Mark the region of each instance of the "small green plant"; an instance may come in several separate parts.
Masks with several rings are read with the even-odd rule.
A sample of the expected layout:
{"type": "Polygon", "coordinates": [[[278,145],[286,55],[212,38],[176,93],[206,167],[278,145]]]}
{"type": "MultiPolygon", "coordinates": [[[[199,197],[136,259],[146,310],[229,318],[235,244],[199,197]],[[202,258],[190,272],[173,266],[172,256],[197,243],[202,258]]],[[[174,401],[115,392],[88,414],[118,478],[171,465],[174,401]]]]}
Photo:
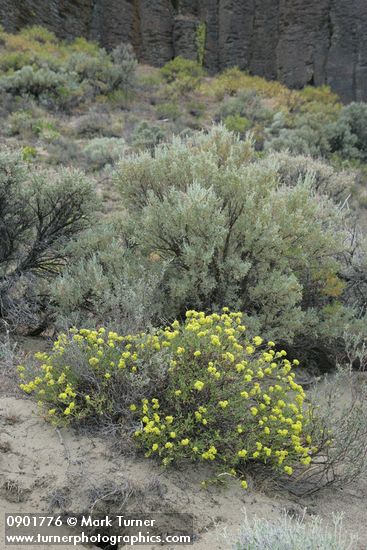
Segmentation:
{"type": "Polygon", "coordinates": [[[223,121],[226,128],[230,131],[232,131],[241,135],[244,135],[246,131],[250,129],[251,123],[247,118],[239,115],[228,115],[223,121]]]}
{"type": "MultiPolygon", "coordinates": [[[[56,422],[64,422],[110,418],[117,422],[123,417],[136,424],[135,438],[138,445],[145,450],[145,457],[158,456],[164,465],[185,459],[195,462],[215,462],[219,472],[242,478],[247,463],[257,462],[264,463],[288,475],[292,475],[294,464],[306,466],[311,462],[313,451],[307,417],[303,412],[304,390],[294,379],[293,366],[299,365],[297,360],[289,361],[284,350],[276,351],[273,342],[264,343],[261,337],[247,338],[241,314],[224,308],[221,314],[206,315],[202,312],[187,311],[185,323],[174,322],[168,327],[152,333],[123,336],[103,330],[71,329],[69,333],[60,335],[51,353],[38,353],[39,369],[30,378],[23,366],[18,369],[24,381],[21,386],[24,391],[35,394],[48,417],[56,422]]],[[[246,479],[241,479],[242,487],[247,487],[246,479]]]]}
{"type": "Polygon", "coordinates": [[[31,146],[24,146],[22,150],[22,159],[25,161],[30,161],[36,158],[37,156],[37,151],[35,147],[31,146]]]}

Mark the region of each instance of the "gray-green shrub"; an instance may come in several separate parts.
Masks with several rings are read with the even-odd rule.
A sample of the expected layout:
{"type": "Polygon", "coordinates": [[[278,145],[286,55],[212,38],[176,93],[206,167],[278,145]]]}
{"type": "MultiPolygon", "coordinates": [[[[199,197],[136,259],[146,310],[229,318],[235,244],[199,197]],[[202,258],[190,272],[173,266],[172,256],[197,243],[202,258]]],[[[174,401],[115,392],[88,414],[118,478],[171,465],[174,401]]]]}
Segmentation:
{"type": "Polygon", "coordinates": [[[154,158],[146,152],[124,159],[118,165],[116,182],[129,213],[134,238],[143,255],[155,254],[161,262],[167,262],[163,284],[165,295],[164,311],[167,317],[181,316],[187,308],[211,310],[224,305],[244,311],[251,316],[257,330],[276,339],[285,339],[289,342],[302,334],[303,341],[317,338],[322,330],[330,330],[333,337],[354,314],[343,306],[344,283],[339,276],[344,267],[343,256],[349,254],[344,214],[331,199],[315,187],[315,177],[308,173],[291,184],[283,182],[280,167],[270,162],[259,161],[250,142],[242,142],[222,127],[214,127],[208,134],[200,133],[186,139],[175,138],[172,143],[156,147],[154,158]]]}
{"type": "Polygon", "coordinates": [[[166,134],[161,127],[151,124],[145,121],[142,121],[136,126],[132,135],[132,145],[138,149],[145,149],[153,151],[155,147],[166,139],[166,134]]]}
{"type": "Polygon", "coordinates": [[[127,228],[112,218],[86,232],[83,236],[69,245],[68,252],[74,260],[51,285],[50,291],[57,324],[61,326],[81,325],[93,327],[97,323],[102,323],[124,332],[137,332],[148,327],[162,317],[164,297],[160,289],[165,267],[153,257],[146,257],[140,254],[133,241],[129,238],[127,228]]]}
{"type": "Polygon", "coordinates": [[[221,107],[220,112],[221,118],[223,119],[229,116],[234,116],[238,115],[242,117],[245,117],[255,123],[263,123],[270,122],[274,114],[270,109],[266,107],[257,93],[253,90],[249,90],[247,91],[242,91],[237,97],[228,99],[221,107]]]}
{"type": "Polygon", "coordinates": [[[107,137],[97,137],[88,141],[82,151],[85,158],[86,166],[88,168],[95,169],[99,169],[108,164],[114,164],[125,153],[127,148],[125,140],[123,138],[107,137]]]}
{"type": "Polygon", "coordinates": [[[357,103],[355,102],[343,107],[337,121],[329,126],[327,129],[331,152],[340,154],[344,159],[355,159],[363,161],[367,161],[367,105],[364,103],[357,103]]]}
{"type": "Polygon", "coordinates": [[[130,93],[135,85],[135,71],[137,63],[131,47],[124,44],[119,46],[110,54],[96,45],[80,38],[70,43],[59,42],[53,34],[39,27],[23,30],[16,36],[0,31],[0,37],[4,46],[0,55],[0,92],[6,95],[30,97],[48,108],[68,108],[101,94],[107,95],[114,92],[130,93]]]}
{"type": "Polygon", "coordinates": [[[233,550],[348,550],[354,550],[357,536],[345,533],[345,526],[340,515],[334,515],[332,519],[332,526],[324,525],[320,516],[313,516],[308,519],[304,517],[295,518],[284,512],[280,518],[270,520],[256,517],[251,519],[245,514],[239,538],[232,546],[233,550]]]}
{"type": "Polygon", "coordinates": [[[308,113],[300,114],[286,121],[283,113],[277,113],[274,117],[272,124],[266,129],[265,133],[267,137],[264,146],[265,150],[274,150],[278,151],[287,150],[297,154],[303,154],[313,156],[328,156],[330,153],[330,146],[326,129],[329,121],[319,113],[308,113]]]}

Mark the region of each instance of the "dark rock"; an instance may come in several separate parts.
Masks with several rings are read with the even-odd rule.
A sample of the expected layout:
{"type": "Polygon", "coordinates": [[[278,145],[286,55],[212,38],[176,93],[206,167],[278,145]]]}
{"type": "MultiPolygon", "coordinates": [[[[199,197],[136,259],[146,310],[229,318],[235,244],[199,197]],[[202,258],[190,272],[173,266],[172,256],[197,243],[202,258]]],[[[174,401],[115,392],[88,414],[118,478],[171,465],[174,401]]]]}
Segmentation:
{"type": "Polygon", "coordinates": [[[320,85],[329,84],[345,101],[367,100],[367,0],[254,0],[17,0],[0,0],[0,20],[5,29],[13,32],[26,25],[40,24],[49,28],[63,39],[81,35],[96,40],[109,49],[121,42],[131,41],[140,60],[153,65],[162,65],[174,56],[181,55],[194,60],[197,56],[196,31],[199,21],[206,21],[205,64],[210,73],[235,65],[267,78],[280,80],[289,86],[297,88],[310,84],[320,85]]]}
{"type": "Polygon", "coordinates": [[[193,60],[197,60],[197,31],[199,23],[199,19],[188,16],[180,15],[174,18],[173,37],[174,56],[181,56],[193,60]]]}

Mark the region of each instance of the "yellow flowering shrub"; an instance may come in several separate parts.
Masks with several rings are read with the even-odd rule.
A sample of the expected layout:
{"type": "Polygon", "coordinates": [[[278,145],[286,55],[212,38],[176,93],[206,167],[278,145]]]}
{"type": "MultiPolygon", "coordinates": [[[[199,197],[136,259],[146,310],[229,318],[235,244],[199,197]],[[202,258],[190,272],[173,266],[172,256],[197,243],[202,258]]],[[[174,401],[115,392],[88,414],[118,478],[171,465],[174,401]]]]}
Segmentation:
{"type": "MultiPolygon", "coordinates": [[[[167,339],[172,351],[167,383],[164,393],[134,404],[136,414],[142,425],[135,433],[136,439],[145,450],[145,456],[159,456],[164,465],[181,459],[215,462],[220,470],[235,476],[242,476],[244,464],[253,461],[261,461],[291,475],[295,463],[308,465],[316,449],[312,448],[307,416],[303,413],[304,390],[295,380],[294,366],[298,365],[298,360],[289,361],[284,350],[276,351],[274,342],[264,342],[259,335],[248,341],[241,313],[230,313],[227,308],[223,308],[223,313],[207,315],[203,312],[187,311],[185,323],[181,325],[176,321],[173,326],[161,333],[162,343],[167,339]]],[[[243,479],[242,487],[248,486],[243,479]]]]}
{"type": "Polygon", "coordinates": [[[264,342],[260,336],[247,339],[242,314],[223,308],[223,312],[207,315],[203,312],[187,311],[185,322],[174,321],[171,325],[154,333],[123,336],[103,330],[71,329],[70,333],[60,335],[50,354],[40,353],[35,356],[40,363],[39,372],[29,379],[21,366],[22,390],[34,394],[48,417],[68,423],[72,419],[76,420],[106,416],[120,421],[123,416],[134,426],[134,438],[147,457],[159,457],[165,466],[174,461],[186,459],[194,461],[215,462],[219,470],[242,477],[244,465],[249,462],[263,462],[291,476],[295,464],[309,465],[316,449],[312,447],[309,420],[303,410],[304,390],[295,380],[294,367],[298,365],[298,360],[288,361],[285,350],[277,350],[274,342],[264,342]]]}
{"type": "Polygon", "coordinates": [[[50,353],[39,352],[34,355],[38,366],[30,365],[27,369],[24,365],[17,368],[22,382],[20,386],[26,393],[33,394],[46,417],[56,424],[68,424],[74,421],[98,421],[98,423],[119,421],[123,416],[129,416],[134,409],[130,404],[134,396],[140,397],[146,394],[151,386],[159,387],[165,377],[164,365],[168,360],[165,346],[160,350],[158,335],[141,333],[136,335],[121,336],[114,332],[103,329],[95,330],[71,328],[68,333],[62,333],[56,340],[50,353]]]}

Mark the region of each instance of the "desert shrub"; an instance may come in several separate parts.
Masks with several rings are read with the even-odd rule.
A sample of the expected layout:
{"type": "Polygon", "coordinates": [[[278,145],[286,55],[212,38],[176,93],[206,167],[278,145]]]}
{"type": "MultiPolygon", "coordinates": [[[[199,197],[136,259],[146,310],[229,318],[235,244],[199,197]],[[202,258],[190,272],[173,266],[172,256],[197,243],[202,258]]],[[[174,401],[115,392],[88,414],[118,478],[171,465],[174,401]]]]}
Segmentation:
{"type": "Polygon", "coordinates": [[[308,431],[308,422],[303,413],[304,390],[294,380],[293,366],[298,364],[298,360],[288,361],[285,350],[275,351],[273,341],[265,345],[258,335],[250,340],[246,336],[241,313],[229,313],[226,307],[222,314],[206,315],[202,312],[187,311],[185,323],[175,322],[168,327],[148,334],[141,333],[124,337],[112,332],[71,329],[68,334],[61,334],[50,354],[43,353],[35,355],[41,366],[30,380],[23,367],[19,368],[25,382],[21,386],[24,391],[35,394],[49,417],[68,422],[107,417],[116,422],[125,417],[136,427],[134,435],[138,445],[146,451],[145,456],[158,456],[165,465],[182,460],[215,462],[219,471],[242,476],[246,464],[254,462],[264,463],[288,475],[292,475],[294,462],[308,466],[314,449],[308,431]]]}
{"type": "Polygon", "coordinates": [[[282,339],[286,336],[288,343],[299,334],[304,344],[307,338],[316,339],[321,325],[331,329],[333,314],[337,320],[332,335],[343,324],[345,282],[339,278],[345,264],[341,252],[348,254],[344,214],[326,195],[315,190],[313,176],[309,174],[290,185],[282,181],[276,165],[259,160],[249,141],[242,142],[222,127],[214,127],[208,134],[198,133],[185,139],[175,138],[172,143],[156,147],[154,158],[147,153],[123,159],[118,166],[115,178],[130,218],[132,235],[143,255],[155,254],[159,261],[167,263],[163,285],[165,296],[165,315],[169,318],[180,317],[187,308],[215,309],[226,304],[251,315],[254,330],[274,339],[282,339]]]}
{"type": "Polygon", "coordinates": [[[89,98],[93,98],[100,94],[107,94],[117,91],[123,91],[126,95],[135,86],[135,76],[136,60],[130,47],[126,45],[122,45],[115,49],[111,55],[96,45],[89,43],[84,39],[77,39],[71,43],[66,43],[58,41],[53,34],[38,27],[34,27],[34,33],[31,29],[23,30],[17,35],[8,34],[2,31],[0,37],[4,45],[3,51],[0,55],[0,90],[8,94],[32,97],[39,103],[49,108],[69,108],[89,98]]]}
{"type": "Polygon", "coordinates": [[[17,342],[13,341],[8,330],[5,332],[0,333],[0,367],[2,375],[9,374],[13,375],[15,366],[17,365],[17,360],[19,363],[19,355],[18,346],[17,342]]]}
{"type": "Polygon", "coordinates": [[[320,87],[308,86],[297,92],[300,102],[298,106],[298,111],[305,113],[317,113],[324,117],[327,116],[331,118],[336,118],[342,108],[342,104],[338,95],[331,91],[330,87],[325,85],[320,87]]]}
{"type": "Polygon", "coordinates": [[[315,192],[332,198],[342,205],[350,193],[350,191],[356,183],[357,173],[350,170],[338,171],[326,162],[320,159],[312,159],[308,156],[304,155],[296,155],[283,151],[281,152],[272,152],[265,157],[263,162],[277,167],[277,173],[282,183],[290,187],[297,183],[300,179],[303,180],[308,174],[312,174],[312,186],[315,192]]]}
{"type": "Polygon", "coordinates": [[[332,519],[332,527],[323,525],[322,519],[318,516],[294,518],[284,511],[281,517],[273,520],[260,519],[256,517],[250,520],[245,513],[244,520],[238,540],[232,546],[233,550],[297,550],[303,548],[309,550],[353,550],[357,541],[357,537],[345,533],[345,527],[342,520],[342,516],[334,515],[332,519]]]}
{"type": "Polygon", "coordinates": [[[96,323],[112,326],[121,333],[136,332],[145,330],[161,317],[164,300],[160,288],[164,267],[154,256],[146,257],[137,252],[126,231],[115,219],[102,223],[85,233],[68,246],[67,252],[74,259],[52,283],[50,287],[50,295],[56,324],[60,327],[81,326],[94,327],[96,323]]]}
{"type": "Polygon", "coordinates": [[[114,164],[126,151],[126,141],[122,138],[117,138],[97,137],[88,141],[82,151],[87,167],[94,169],[100,169],[107,164],[114,164]]]}
{"type": "Polygon", "coordinates": [[[59,137],[59,132],[58,121],[48,116],[40,109],[27,109],[29,110],[20,109],[19,111],[15,111],[7,118],[6,122],[5,133],[11,136],[19,136],[23,139],[29,139],[33,137],[37,137],[46,141],[50,141],[59,137]]]}
{"type": "Polygon", "coordinates": [[[65,244],[88,225],[94,200],[94,194],[91,187],[80,172],[64,170],[57,174],[51,172],[33,171],[21,161],[19,154],[4,151],[0,156],[0,318],[16,325],[27,324],[27,320],[32,320],[39,310],[41,299],[37,292],[38,286],[42,280],[46,281],[60,272],[66,260],[65,244]]]}
{"type": "Polygon", "coordinates": [[[307,103],[301,107],[301,112],[292,116],[285,117],[283,113],[278,113],[267,130],[268,137],[264,148],[278,151],[287,149],[300,154],[309,154],[313,156],[319,156],[330,157],[335,154],[343,159],[354,161],[365,161],[367,157],[367,135],[365,129],[367,121],[367,110],[364,103],[353,103],[342,108],[337,104],[330,103],[331,109],[324,108],[324,103],[320,102],[307,103]]]}
{"type": "Polygon", "coordinates": [[[37,353],[35,357],[39,368],[18,366],[20,377],[25,382],[20,386],[25,392],[34,394],[48,417],[60,423],[80,422],[84,420],[102,425],[106,423],[117,422],[124,418],[132,420],[129,407],[133,399],[139,399],[143,396],[150,393],[153,387],[160,388],[164,383],[166,368],[163,353],[158,354],[154,349],[147,345],[144,351],[145,362],[140,361],[141,369],[134,365],[136,356],[135,341],[139,344],[149,339],[147,335],[133,336],[121,336],[114,332],[108,332],[103,328],[98,330],[72,329],[67,333],[61,333],[55,342],[51,353],[37,353]]]}
{"type": "Polygon", "coordinates": [[[305,105],[306,104],[317,103],[325,105],[334,105],[340,103],[340,98],[336,93],[332,92],[329,86],[324,85],[319,87],[311,86],[307,86],[299,91],[299,95],[305,105]]]}
{"type": "Polygon", "coordinates": [[[227,69],[213,79],[209,82],[205,82],[200,86],[200,90],[207,95],[212,96],[219,100],[223,99],[227,95],[232,96],[242,91],[255,91],[259,96],[271,98],[278,107],[293,108],[302,104],[298,96],[298,92],[292,91],[287,88],[279,82],[273,81],[269,81],[261,77],[253,76],[235,67],[227,69]]]}
{"type": "Polygon", "coordinates": [[[245,464],[254,461],[262,462],[291,475],[293,471],[292,465],[295,461],[307,465],[311,460],[311,440],[307,432],[307,422],[302,413],[304,394],[302,387],[294,382],[291,362],[287,360],[285,351],[275,352],[273,341],[265,345],[259,336],[248,341],[244,333],[246,329],[240,313],[227,313],[227,307],[222,314],[206,315],[202,312],[187,311],[185,324],[180,325],[177,321],[157,339],[153,346],[172,348],[168,379],[163,395],[156,391],[151,399],[135,404],[143,427],[135,433],[138,442],[146,451],[146,456],[158,455],[164,464],[187,459],[194,461],[214,461],[221,470],[233,475],[242,474],[245,464]],[[274,385],[275,378],[279,383],[274,385]]]}
{"type": "Polygon", "coordinates": [[[30,161],[36,158],[37,156],[37,150],[35,147],[31,146],[26,146],[22,148],[22,159],[25,161],[30,161]]]}
{"type": "Polygon", "coordinates": [[[12,74],[6,74],[0,77],[0,90],[15,95],[29,95],[35,98],[38,102],[46,107],[53,107],[56,103],[63,107],[75,100],[76,103],[79,99],[82,91],[78,84],[74,81],[66,74],[56,72],[46,67],[36,68],[27,65],[12,74]]]}
{"type": "Polygon", "coordinates": [[[367,161],[367,108],[365,103],[352,103],[342,108],[338,120],[327,128],[331,152],[340,154],[342,158],[351,159],[357,159],[363,161],[367,161]]]}
{"type": "Polygon", "coordinates": [[[251,126],[251,123],[248,118],[245,117],[238,114],[230,115],[226,116],[223,120],[224,125],[228,130],[239,134],[243,137],[248,129],[249,130],[251,126]]]}
{"type": "Polygon", "coordinates": [[[8,117],[5,131],[7,135],[13,136],[18,134],[24,138],[33,136],[34,128],[33,126],[34,120],[31,112],[24,110],[20,110],[13,113],[8,117]]]}
{"type": "Polygon", "coordinates": [[[70,137],[60,136],[50,141],[47,145],[47,155],[45,159],[49,164],[54,165],[63,165],[68,166],[79,163],[81,159],[82,155],[81,148],[80,144],[74,140],[70,139],[70,137]]]}
{"type": "Polygon", "coordinates": [[[132,45],[128,43],[122,43],[116,47],[112,52],[112,59],[116,67],[118,67],[120,75],[119,78],[118,87],[126,91],[131,91],[135,87],[136,83],[135,77],[135,73],[137,66],[137,59],[133,49],[132,45]]]}
{"type": "Polygon", "coordinates": [[[264,105],[261,99],[255,91],[242,91],[237,97],[229,99],[223,103],[220,112],[222,120],[229,116],[240,116],[249,119],[253,123],[262,123],[264,124],[272,119],[273,115],[272,111],[264,105]]]}
{"type": "Polygon", "coordinates": [[[321,156],[327,157],[330,153],[330,146],[326,128],[329,121],[318,113],[306,113],[297,115],[286,122],[284,117],[281,113],[276,117],[266,132],[268,137],[264,144],[264,148],[278,151],[288,150],[297,154],[302,154],[316,157],[321,156]]]}
{"type": "Polygon", "coordinates": [[[194,99],[193,99],[187,102],[187,109],[189,113],[190,114],[195,117],[199,118],[205,114],[206,109],[206,105],[202,101],[198,101],[194,99]]]}
{"type": "Polygon", "coordinates": [[[197,88],[204,74],[203,68],[198,62],[178,56],[164,65],[161,70],[161,73],[163,77],[168,84],[167,91],[170,95],[175,95],[189,92],[197,88]]]}
{"type": "Polygon", "coordinates": [[[158,116],[158,117],[162,119],[167,118],[174,120],[175,120],[181,116],[182,112],[182,106],[181,108],[178,102],[165,102],[167,103],[162,103],[156,106],[156,112],[158,116]]]}
{"type": "Polygon", "coordinates": [[[323,488],[330,486],[345,488],[351,483],[361,479],[366,479],[367,473],[367,429],[366,425],[367,405],[367,386],[365,376],[340,367],[335,373],[328,375],[318,381],[308,393],[310,402],[309,406],[313,411],[311,431],[314,445],[318,448],[317,458],[311,460],[312,466],[306,473],[299,477],[295,475],[290,482],[285,484],[287,490],[297,495],[313,494],[323,488]]]}
{"type": "Polygon", "coordinates": [[[145,121],[142,121],[136,126],[132,135],[132,145],[139,149],[147,149],[153,151],[155,147],[166,139],[166,134],[162,128],[158,126],[149,123],[145,121]]]}
{"type": "Polygon", "coordinates": [[[194,61],[186,59],[179,56],[174,59],[166,63],[164,67],[162,67],[161,72],[162,76],[166,79],[167,82],[174,82],[175,80],[182,79],[187,77],[194,78],[198,78],[203,75],[203,71],[199,64],[194,61]]]}
{"type": "Polygon", "coordinates": [[[112,118],[107,114],[99,112],[91,112],[78,118],[72,128],[73,132],[78,136],[85,138],[98,137],[120,137],[123,129],[123,125],[122,120],[116,121],[116,117],[112,118]]]}

